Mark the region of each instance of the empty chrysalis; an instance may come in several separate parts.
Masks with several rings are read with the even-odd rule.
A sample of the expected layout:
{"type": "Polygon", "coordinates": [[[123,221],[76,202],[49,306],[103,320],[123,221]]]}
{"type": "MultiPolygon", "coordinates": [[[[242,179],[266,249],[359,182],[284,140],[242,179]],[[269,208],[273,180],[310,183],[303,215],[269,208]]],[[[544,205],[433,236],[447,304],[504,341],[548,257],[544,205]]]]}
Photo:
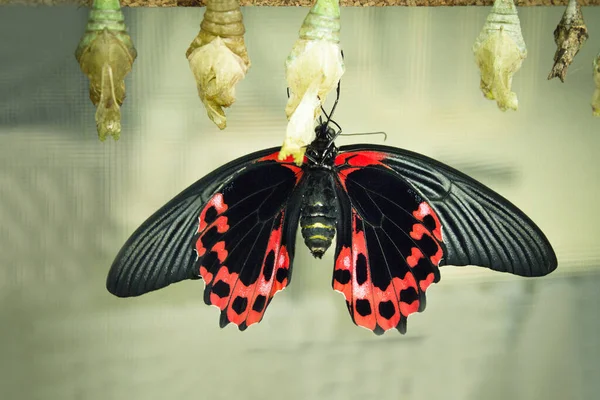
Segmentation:
{"type": "Polygon", "coordinates": [[[509,109],[518,110],[518,100],[516,94],[511,89],[513,75],[518,71],[527,55],[527,49],[522,34],[516,7],[513,0],[496,0],[480,34],[473,45],[473,51],[481,73],[480,87],[486,98],[496,101],[499,108],[503,111],[509,109]]]}
{"type": "Polygon", "coordinates": [[[305,19],[299,31],[299,38],[295,43],[285,63],[286,77],[290,95],[286,107],[286,115],[289,121],[284,142],[279,154],[280,160],[292,155],[297,163],[302,163],[306,145],[311,143],[315,135],[314,126],[322,105],[331,91],[337,87],[339,81],[345,70],[339,39],[340,25],[340,15],[339,0],[316,0],[305,19]]]}
{"type": "Polygon", "coordinates": [[[593,74],[594,82],[596,87],[593,96],[592,101],[592,105],[593,115],[600,117],[600,52],[593,62],[593,74]]]}
{"type": "Polygon", "coordinates": [[[200,31],[187,50],[186,55],[191,69],[196,81],[199,96],[207,111],[209,118],[221,129],[226,128],[226,117],[223,109],[231,106],[235,101],[235,85],[244,78],[251,64],[244,41],[245,28],[243,22],[243,18],[238,0],[207,0],[206,7],[200,31]]]}
{"type": "Polygon", "coordinates": [[[99,140],[104,141],[107,136],[112,136],[115,140],[119,139],[121,131],[121,115],[120,108],[125,98],[125,87],[124,78],[130,72],[137,53],[125,26],[124,17],[121,11],[119,0],[94,0],[90,11],[85,33],[79,43],[75,55],[83,72],[88,78],[90,82],[90,98],[97,109],[95,117],[99,140]]]}
{"type": "Polygon", "coordinates": [[[557,48],[554,57],[554,65],[548,77],[550,79],[557,77],[564,82],[568,67],[584,44],[588,37],[587,27],[584,22],[580,6],[576,0],[570,0],[560,22],[554,32],[554,37],[557,48]]]}

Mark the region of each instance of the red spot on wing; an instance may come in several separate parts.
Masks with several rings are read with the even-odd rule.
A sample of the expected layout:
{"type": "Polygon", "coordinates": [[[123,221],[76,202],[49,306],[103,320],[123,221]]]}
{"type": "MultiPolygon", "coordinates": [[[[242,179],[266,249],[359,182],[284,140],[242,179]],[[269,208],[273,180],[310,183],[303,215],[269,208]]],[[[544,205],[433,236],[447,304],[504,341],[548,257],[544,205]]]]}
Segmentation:
{"type": "Polygon", "coordinates": [[[422,238],[424,234],[429,235],[429,232],[425,226],[421,224],[414,224],[410,233],[410,235],[413,239],[418,240],[422,239],[422,238]]]}
{"type": "Polygon", "coordinates": [[[419,206],[417,211],[413,212],[413,216],[420,221],[424,221],[423,220],[428,214],[433,218],[435,223],[435,227],[432,231],[433,234],[438,241],[443,241],[442,236],[442,227],[439,219],[437,215],[429,205],[427,202],[422,202],[419,206]]]}
{"type": "Polygon", "coordinates": [[[199,237],[198,240],[196,242],[196,246],[195,246],[197,254],[197,257],[201,257],[205,255],[206,250],[203,245],[203,244],[199,237]]]}
{"type": "Polygon", "coordinates": [[[223,241],[219,241],[221,242],[218,242],[213,246],[212,251],[216,252],[219,260],[222,264],[224,262],[228,254],[228,252],[225,248],[225,242],[223,241]]]}
{"type": "Polygon", "coordinates": [[[217,218],[213,224],[211,224],[209,228],[213,226],[216,226],[219,233],[223,233],[227,231],[229,228],[228,222],[228,218],[225,216],[221,216],[217,218]]]}
{"type": "Polygon", "coordinates": [[[414,247],[412,248],[411,249],[411,254],[410,256],[406,258],[406,261],[409,266],[409,267],[414,268],[418,263],[421,258],[423,258],[423,254],[422,253],[418,248],[414,247]]]}
{"type": "Polygon", "coordinates": [[[199,272],[202,278],[206,283],[207,284],[211,283],[211,282],[213,278],[213,274],[207,270],[207,268],[203,266],[201,266],[199,270],[199,272]]]}
{"type": "Polygon", "coordinates": [[[199,217],[199,222],[198,233],[202,232],[203,230],[207,228],[207,224],[205,220],[207,211],[213,207],[216,212],[217,216],[223,214],[228,208],[227,204],[224,202],[223,193],[216,193],[207,203],[202,210],[199,217]]]}
{"type": "Polygon", "coordinates": [[[425,279],[419,282],[419,285],[422,291],[426,291],[429,286],[433,283],[434,279],[434,275],[433,273],[429,273],[425,279]]]}
{"type": "Polygon", "coordinates": [[[440,245],[438,244],[437,250],[435,254],[430,257],[431,263],[436,266],[438,266],[443,256],[443,251],[440,245]]]}
{"type": "Polygon", "coordinates": [[[414,300],[411,304],[401,301],[400,302],[400,311],[402,315],[407,316],[413,313],[418,312],[419,306],[419,302],[418,300],[414,300]]]}

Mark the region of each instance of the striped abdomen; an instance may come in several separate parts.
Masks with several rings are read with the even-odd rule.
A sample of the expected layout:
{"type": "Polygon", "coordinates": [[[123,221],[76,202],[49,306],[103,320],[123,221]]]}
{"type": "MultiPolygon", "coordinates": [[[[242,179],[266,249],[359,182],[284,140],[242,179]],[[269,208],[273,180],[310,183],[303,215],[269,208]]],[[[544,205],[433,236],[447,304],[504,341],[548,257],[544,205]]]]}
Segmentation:
{"type": "Polygon", "coordinates": [[[335,190],[335,184],[332,176],[328,170],[311,170],[307,177],[306,188],[302,201],[302,208],[300,220],[301,230],[305,243],[310,250],[314,257],[320,258],[330,246],[336,231],[336,223],[338,212],[338,202],[335,190]]]}

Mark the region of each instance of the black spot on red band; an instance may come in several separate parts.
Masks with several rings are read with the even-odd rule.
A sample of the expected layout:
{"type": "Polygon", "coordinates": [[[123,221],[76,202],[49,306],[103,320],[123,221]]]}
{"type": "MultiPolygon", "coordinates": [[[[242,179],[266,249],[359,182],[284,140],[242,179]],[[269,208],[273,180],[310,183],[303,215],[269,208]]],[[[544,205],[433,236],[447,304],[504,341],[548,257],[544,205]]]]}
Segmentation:
{"type": "Polygon", "coordinates": [[[214,206],[210,206],[206,211],[204,217],[204,221],[208,227],[210,225],[217,219],[218,213],[215,207],[214,206]]]}
{"type": "Polygon", "coordinates": [[[224,298],[230,295],[230,285],[227,283],[223,281],[219,280],[214,284],[211,291],[221,298],[224,298]]]}
{"type": "Polygon", "coordinates": [[[264,267],[263,271],[263,275],[266,282],[269,282],[272,276],[274,266],[275,258],[275,254],[274,250],[271,250],[267,255],[265,259],[264,267]]]}
{"type": "Polygon", "coordinates": [[[409,288],[401,290],[400,295],[401,301],[406,302],[404,303],[410,304],[419,299],[418,293],[416,289],[412,287],[409,287],[409,288]]]}
{"type": "Polygon", "coordinates": [[[258,295],[255,300],[253,305],[252,310],[258,312],[262,312],[265,306],[266,302],[266,297],[262,295],[258,295]]]}
{"type": "Polygon", "coordinates": [[[367,268],[367,260],[364,254],[360,253],[359,253],[357,257],[356,264],[356,277],[358,285],[361,285],[366,282],[368,277],[367,268]]]}
{"type": "Polygon", "coordinates": [[[234,300],[231,307],[238,315],[243,313],[246,309],[248,304],[248,298],[239,296],[234,299],[234,300]]]}
{"type": "Polygon", "coordinates": [[[284,268],[280,268],[277,270],[276,277],[277,281],[280,283],[282,283],[288,276],[288,270],[284,268]]]}
{"type": "Polygon", "coordinates": [[[348,270],[336,269],[334,272],[334,279],[339,283],[343,285],[348,284],[346,283],[350,282],[351,276],[350,272],[348,270]]]}
{"type": "Polygon", "coordinates": [[[371,306],[369,301],[365,299],[357,299],[355,308],[358,314],[364,317],[370,315],[372,312],[371,306]]]}
{"type": "Polygon", "coordinates": [[[437,227],[436,221],[435,220],[432,215],[427,214],[423,219],[423,223],[424,225],[428,230],[433,232],[437,227]]]}
{"type": "Polygon", "coordinates": [[[393,302],[390,300],[386,301],[384,301],[380,302],[379,307],[379,313],[383,318],[390,319],[394,316],[396,311],[393,302]]]}

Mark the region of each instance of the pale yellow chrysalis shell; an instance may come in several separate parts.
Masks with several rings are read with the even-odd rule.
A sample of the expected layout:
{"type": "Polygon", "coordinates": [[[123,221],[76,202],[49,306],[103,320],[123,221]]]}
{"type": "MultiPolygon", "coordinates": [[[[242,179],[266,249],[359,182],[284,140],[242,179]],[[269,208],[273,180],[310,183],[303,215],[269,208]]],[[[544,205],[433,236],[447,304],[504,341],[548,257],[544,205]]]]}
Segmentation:
{"type": "Polygon", "coordinates": [[[235,101],[235,85],[244,78],[251,64],[244,41],[245,28],[238,0],[208,0],[200,31],[189,47],[186,53],[192,72],[196,80],[199,96],[206,108],[209,118],[221,129],[226,128],[226,117],[223,109],[231,106],[235,101]]]}
{"type": "Polygon", "coordinates": [[[600,117],[600,53],[594,60],[593,63],[593,72],[594,82],[596,87],[593,96],[592,101],[592,105],[593,115],[600,117]]]}
{"type": "Polygon", "coordinates": [[[527,55],[527,50],[523,38],[516,8],[512,0],[496,0],[480,34],[473,45],[476,62],[480,69],[481,75],[480,87],[486,98],[496,100],[498,107],[503,111],[510,109],[517,110],[518,106],[517,96],[511,90],[513,76],[520,68],[527,55]]]}
{"type": "Polygon", "coordinates": [[[305,19],[299,32],[299,36],[285,62],[286,78],[290,94],[285,110],[288,121],[285,140],[279,155],[281,160],[292,154],[297,163],[301,163],[303,158],[306,146],[311,143],[314,138],[314,129],[315,121],[320,113],[320,107],[326,100],[329,93],[336,88],[345,70],[339,39],[340,24],[339,13],[339,0],[317,0],[305,19]]]}

